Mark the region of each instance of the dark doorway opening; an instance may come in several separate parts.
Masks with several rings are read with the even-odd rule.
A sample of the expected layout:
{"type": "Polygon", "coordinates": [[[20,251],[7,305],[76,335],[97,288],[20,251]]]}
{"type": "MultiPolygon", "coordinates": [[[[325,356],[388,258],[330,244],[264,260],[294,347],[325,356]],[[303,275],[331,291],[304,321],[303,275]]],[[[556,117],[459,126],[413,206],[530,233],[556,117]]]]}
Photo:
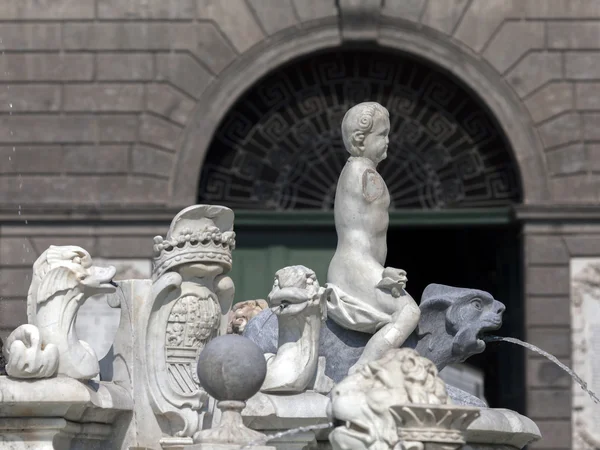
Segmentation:
{"type": "MultiPolygon", "coordinates": [[[[388,256],[386,265],[406,270],[408,278],[407,290],[418,302],[427,284],[436,283],[486,290],[507,306],[500,335],[524,338],[520,227],[515,225],[489,226],[470,226],[390,227],[388,234],[388,256]]],[[[292,227],[248,227],[236,226],[237,239],[232,276],[236,285],[236,301],[266,297],[271,288],[275,271],[287,265],[301,264],[314,269],[321,284],[325,284],[327,268],[338,241],[333,227],[302,228],[292,227]]],[[[489,345],[484,353],[470,358],[466,363],[483,371],[485,383],[485,397],[491,407],[506,408],[525,413],[524,353],[518,347],[493,343],[489,345]]]]}
{"type": "MultiPolygon", "coordinates": [[[[419,299],[427,284],[435,283],[479,289],[490,292],[494,297],[506,305],[503,325],[497,334],[520,338],[524,337],[521,265],[520,226],[486,227],[469,227],[392,229],[388,233],[388,250],[387,265],[407,270],[408,280],[407,289],[415,299],[419,299]]],[[[503,344],[492,343],[488,345],[486,351],[469,359],[467,363],[483,371],[485,378],[485,396],[491,407],[507,408],[523,413],[525,408],[524,355],[520,348],[503,344]]]]}

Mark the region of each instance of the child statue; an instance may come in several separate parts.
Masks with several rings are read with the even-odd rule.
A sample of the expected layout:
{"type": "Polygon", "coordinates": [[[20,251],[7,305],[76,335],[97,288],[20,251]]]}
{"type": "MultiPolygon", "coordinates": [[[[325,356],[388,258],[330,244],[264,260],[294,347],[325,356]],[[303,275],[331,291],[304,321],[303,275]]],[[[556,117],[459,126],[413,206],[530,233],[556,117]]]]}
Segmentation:
{"type": "Polygon", "coordinates": [[[345,147],[351,155],[342,171],[338,181],[334,205],[334,215],[338,241],[337,248],[329,266],[326,289],[327,315],[342,327],[361,332],[373,334],[356,364],[349,369],[351,374],[368,362],[380,359],[388,349],[400,347],[416,327],[420,317],[420,309],[411,296],[404,290],[407,280],[405,271],[389,267],[384,268],[387,252],[386,236],[389,220],[388,212],[390,197],[386,184],[376,169],[377,165],[387,157],[388,135],[390,128],[389,113],[386,108],[375,102],[364,102],[349,109],[342,120],[342,135],[345,147]]]}

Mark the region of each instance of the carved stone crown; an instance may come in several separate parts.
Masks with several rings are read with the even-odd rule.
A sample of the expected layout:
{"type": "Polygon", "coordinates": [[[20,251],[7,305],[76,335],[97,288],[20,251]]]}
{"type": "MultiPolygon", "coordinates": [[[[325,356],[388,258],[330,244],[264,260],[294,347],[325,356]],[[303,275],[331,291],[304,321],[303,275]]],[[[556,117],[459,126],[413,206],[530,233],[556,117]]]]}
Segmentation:
{"type": "Polygon", "coordinates": [[[166,237],[156,236],[154,240],[153,253],[154,257],[153,276],[157,278],[170,269],[179,265],[187,263],[198,263],[221,264],[227,271],[231,269],[232,261],[232,251],[235,247],[235,234],[233,228],[234,215],[232,210],[223,206],[209,205],[195,205],[182,210],[173,220],[166,237]]]}

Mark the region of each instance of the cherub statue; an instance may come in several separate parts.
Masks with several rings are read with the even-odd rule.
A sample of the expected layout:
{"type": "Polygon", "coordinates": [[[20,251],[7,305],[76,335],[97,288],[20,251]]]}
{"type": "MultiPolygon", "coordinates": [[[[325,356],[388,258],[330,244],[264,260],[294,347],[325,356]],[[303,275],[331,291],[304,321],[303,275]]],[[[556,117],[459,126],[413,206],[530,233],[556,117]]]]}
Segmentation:
{"type": "Polygon", "coordinates": [[[342,171],[338,181],[334,205],[335,224],[338,238],[337,248],[329,266],[326,293],[328,316],[342,327],[361,332],[373,334],[359,359],[348,373],[352,373],[365,363],[379,359],[388,349],[400,347],[417,326],[420,316],[420,310],[413,298],[404,290],[407,280],[405,271],[384,266],[387,253],[386,237],[389,220],[388,210],[390,202],[389,192],[383,179],[376,169],[378,164],[387,157],[388,137],[390,123],[387,109],[375,102],[366,102],[357,105],[348,110],[342,121],[342,135],[345,147],[351,155],[342,171]]]}

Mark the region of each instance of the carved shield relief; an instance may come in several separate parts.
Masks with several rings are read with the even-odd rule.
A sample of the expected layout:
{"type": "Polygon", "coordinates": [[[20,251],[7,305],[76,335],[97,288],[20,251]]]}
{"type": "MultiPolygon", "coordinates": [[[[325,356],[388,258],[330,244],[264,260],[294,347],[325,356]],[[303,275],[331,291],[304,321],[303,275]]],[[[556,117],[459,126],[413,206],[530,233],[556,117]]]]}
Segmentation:
{"type": "Polygon", "coordinates": [[[199,382],[196,371],[198,358],[201,351],[208,342],[216,336],[220,319],[220,308],[215,297],[211,295],[200,297],[193,295],[185,295],[176,301],[171,310],[167,323],[166,331],[165,354],[169,381],[174,390],[184,394],[190,394],[198,390],[199,382]]]}

